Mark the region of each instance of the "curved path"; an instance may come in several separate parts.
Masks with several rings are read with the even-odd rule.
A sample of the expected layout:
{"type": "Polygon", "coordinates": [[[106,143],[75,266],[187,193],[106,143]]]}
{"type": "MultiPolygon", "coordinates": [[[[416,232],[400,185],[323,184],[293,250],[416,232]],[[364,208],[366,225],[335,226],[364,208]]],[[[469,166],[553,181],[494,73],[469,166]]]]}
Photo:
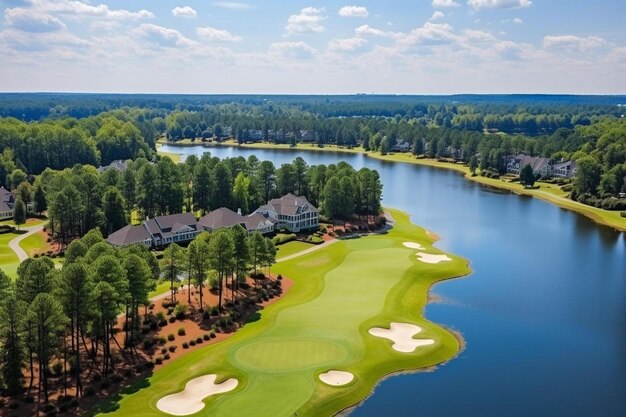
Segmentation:
{"type": "Polygon", "coordinates": [[[14,251],[18,258],[20,263],[29,258],[29,256],[20,246],[19,243],[26,238],[30,236],[43,230],[44,226],[45,225],[41,224],[36,226],[28,227],[21,229],[22,231],[26,229],[27,233],[21,235],[11,240],[9,244],[10,249],[14,251]]]}
{"type": "Polygon", "coordinates": [[[338,239],[333,239],[320,244],[315,246],[293,254],[280,258],[276,260],[276,263],[287,261],[296,258],[310,253],[321,249],[337,242],[338,242],[338,239]]]}

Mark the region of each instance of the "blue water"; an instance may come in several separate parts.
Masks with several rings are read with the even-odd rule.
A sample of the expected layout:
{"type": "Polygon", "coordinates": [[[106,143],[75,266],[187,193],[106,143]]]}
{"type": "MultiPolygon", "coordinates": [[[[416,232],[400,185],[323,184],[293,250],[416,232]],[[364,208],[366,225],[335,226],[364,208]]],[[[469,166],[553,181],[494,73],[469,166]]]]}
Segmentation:
{"type": "Polygon", "coordinates": [[[261,160],[272,160],[277,167],[301,155],[309,164],[329,164],[344,160],[357,168],[366,167],[379,170],[384,186],[384,205],[401,209],[411,214],[413,221],[440,235],[438,246],[470,260],[473,272],[470,276],[438,284],[432,291],[443,301],[427,306],[426,318],[460,331],[466,342],[466,349],[455,359],[435,371],[396,376],[383,381],[368,400],[353,410],[352,417],[395,416],[578,416],[611,417],[626,416],[626,235],[596,224],[582,216],[539,200],[497,191],[468,181],[456,172],[407,164],[384,162],[356,154],[241,149],[224,147],[208,148],[199,147],[179,148],[165,146],[162,150],[189,155],[209,151],[218,158],[255,155],[261,160]]]}

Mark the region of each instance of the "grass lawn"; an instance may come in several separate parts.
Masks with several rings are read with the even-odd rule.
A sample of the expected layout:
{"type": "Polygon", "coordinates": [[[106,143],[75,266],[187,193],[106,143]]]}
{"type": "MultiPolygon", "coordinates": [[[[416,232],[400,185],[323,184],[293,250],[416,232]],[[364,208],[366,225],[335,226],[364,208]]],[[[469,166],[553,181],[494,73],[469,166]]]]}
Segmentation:
{"type": "Polygon", "coordinates": [[[423,229],[411,224],[406,214],[393,210],[396,226],[387,234],[342,241],[319,250],[273,266],[274,274],[280,273],[294,280],[292,288],[283,299],[261,311],[261,318],[245,326],[230,338],[180,357],[157,371],[146,381],[142,381],[100,404],[96,413],[120,416],[163,416],[156,406],[157,401],[164,396],[181,391],[189,380],[203,375],[216,373],[219,381],[232,377],[239,379],[239,385],[234,391],[205,399],[206,406],[196,416],[329,416],[366,398],[378,380],[391,373],[436,365],[451,359],[459,351],[459,341],[450,331],[425,319],[421,313],[426,303],[429,287],[438,281],[464,275],[470,271],[464,259],[451,255],[452,261],[438,264],[419,263],[415,250],[404,247],[403,242],[412,241],[423,245],[427,253],[439,253],[423,229]],[[417,324],[424,330],[416,338],[434,339],[434,345],[419,347],[414,353],[399,353],[391,348],[392,342],[367,334],[370,327],[388,327],[391,321],[417,324]],[[317,375],[332,369],[352,372],[356,380],[343,387],[330,387],[320,382],[317,375]]]}
{"type": "Polygon", "coordinates": [[[164,282],[157,283],[156,289],[153,291],[149,293],[149,298],[151,298],[162,294],[169,291],[170,289],[170,282],[168,281],[162,281],[164,282]]]}
{"type": "Polygon", "coordinates": [[[314,247],[315,245],[309,243],[297,241],[292,241],[281,245],[277,246],[277,254],[276,258],[278,259],[292,255],[310,248],[314,247]]]}
{"type": "Polygon", "coordinates": [[[36,233],[27,237],[18,244],[30,257],[36,252],[45,251],[47,244],[45,237],[40,233],[36,233]]]}
{"type": "MultiPolygon", "coordinates": [[[[20,225],[20,228],[35,226],[48,222],[48,219],[32,218],[28,218],[26,224],[20,225]]],[[[17,227],[13,220],[3,220],[5,221],[0,221],[0,225],[9,225],[15,227],[17,227]]]]}
{"type": "MultiPolygon", "coordinates": [[[[392,153],[385,155],[375,152],[367,152],[360,148],[344,148],[333,145],[325,145],[322,149],[315,144],[299,144],[294,149],[288,144],[256,143],[239,145],[234,139],[217,144],[211,144],[206,146],[237,146],[256,149],[292,149],[323,152],[358,153],[376,159],[388,161],[408,163],[455,170],[463,174],[469,180],[493,187],[539,198],[557,205],[563,208],[578,212],[598,223],[606,225],[622,231],[626,231],[626,218],[622,218],[619,211],[604,210],[579,203],[567,198],[565,193],[555,185],[540,183],[540,188],[536,190],[528,190],[518,183],[511,183],[497,179],[492,179],[479,176],[472,177],[468,167],[464,165],[438,161],[433,159],[418,159],[409,153],[392,153]]],[[[182,141],[179,146],[196,146],[190,142],[182,141]]]]}
{"type": "Polygon", "coordinates": [[[8,276],[12,278],[16,278],[16,270],[19,265],[19,261],[17,255],[11,250],[9,246],[9,242],[13,239],[20,236],[19,234],[9,233],[4,234],[0,234],[0,269],[5,272],[8,276]]]}

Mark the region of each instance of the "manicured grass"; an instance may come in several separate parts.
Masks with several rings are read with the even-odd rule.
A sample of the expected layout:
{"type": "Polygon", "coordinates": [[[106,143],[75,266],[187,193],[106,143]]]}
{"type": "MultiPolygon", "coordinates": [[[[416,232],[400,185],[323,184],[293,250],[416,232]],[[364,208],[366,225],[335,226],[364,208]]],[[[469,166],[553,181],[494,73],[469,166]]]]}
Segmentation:
{"type": "Polygon", "coordinates": [[[0,234],[0,269],[6,273],[9,277],[16,278],[16,270],[19,265],[19,261],[17,255],[11,250],[9,246],[9,242],[13,239],[20,236],[19,234],[11,233],[4,234],[0,234]]]}
{"type": "Polygon", "coordinates": [[[157,283],[156,289],[155,290],[150,292],[149,294],[149,298],[151,298],[162,294],[166,292],[169,292],[170,288],[170,282],[168,281],[162,281],[164,282],[157,283]]]}
{"type": "Polygon", "coordinates": [[[339,242],[274,266],[273,271],[294,280],[293,286],[284,298],[262,310],[260,319],[245,326],[229,339],[190,353],[161,368],[149,380],[138,383],[100,405],[99,411],[119,416],[160,416],[156,403],[163,396],[181,391],[187,381],[202,375],[216,373],[221,380],[234,376],[240,381],[237,390],[205,400],[206,407],[197,416],[329,416],[364,399],[372,390],[378,380],[390,373],[436,365],[452,358],[459,351],[459,341],[450,331],[425,319],[421,313],[426,303],[429,286],[438,281],[467,274],[469,269],[465,260],[453,255],[451,262],[434,265],[418,262],[415,250],[405,248],[402,243],[406,241],[419,242],[429,253],[440,253],[431,243],[424,230],[410,223],[406,214],[393,210],[396,225],[389,233],[339,242]],[[421,347],[411,354],[398,353],[391,348],[391,342],[368,334],[370,327],[388,327],[391,321],[414,323],[424,329],[417,337],[435,339],[434,345],[421,347]],[[331,369],[347,371],[355,375],[354,382],[340,389],[324,385],[318,379],[318,375],[331,369]]]}
{"type": "Polygon", "coordinates": [[[30,256],[37,252],[45,251],[47,244],[45,237],[40,233],[34,233],[23,240],[19,243],[20,247],[30,256]]]}
{"type": "MultiPolygon", "coordinates": [[[[20,225],[20,228],[35,226],[48,222],[48,219],[32,218],[28,218],[26,224],[20,225]]],[[[5,221],[0,221],[0,225],[9,225],[15,227],[17,227],[13,220],[3,220],[5,221]]]]}
{"type": "Polygon", "coordinates": [[[277,246],[277,254],[276,258],[278,259],[283,258],[314,247],[314,245],[309,243],[298,241],[293,241],[277,246]]]}

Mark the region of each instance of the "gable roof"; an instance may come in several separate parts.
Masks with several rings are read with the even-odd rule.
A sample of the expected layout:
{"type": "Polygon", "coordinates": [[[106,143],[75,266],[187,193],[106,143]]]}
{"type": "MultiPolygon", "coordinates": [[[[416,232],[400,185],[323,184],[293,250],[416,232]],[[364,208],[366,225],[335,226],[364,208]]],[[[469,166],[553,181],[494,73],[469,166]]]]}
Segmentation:
{"type": "Polygon", "coordinates": [[[312,205],[304,196],[296,196],[290,193],[280,198],[270,200],[266,206],[260,208],[272,208],[277,214],[292,216],[298,214],[307,209],[313,211],[317,211],[317,208],[312,205]]]}
{"type": "Polygon", "coordinates": [[[162,231],[170,231],[174,232],[173,228],[177,225],[181,226],[186,225],[191,226],[195,228],[197,224],[195,217],[190,211],[186,213],[181,213],[162,216],[158,216],[153,219],[162,231]]]}
{"type": "Polygon", "coordinates": [[[100,174],[110,168],[117,169],[117,170],[122,172],[126,170],[127,169],[127,165],[126,161],[122,160],[113,160],[109,165],[105,166],[101,166],[97,168],[97,170],[100,174]]]}
{"type": "Polygon", "coordinates": [[[0,212],[7,212],[13,210],[14,202],[15,202],[14,195],[3,187],[0,187],[0,212]]]}

